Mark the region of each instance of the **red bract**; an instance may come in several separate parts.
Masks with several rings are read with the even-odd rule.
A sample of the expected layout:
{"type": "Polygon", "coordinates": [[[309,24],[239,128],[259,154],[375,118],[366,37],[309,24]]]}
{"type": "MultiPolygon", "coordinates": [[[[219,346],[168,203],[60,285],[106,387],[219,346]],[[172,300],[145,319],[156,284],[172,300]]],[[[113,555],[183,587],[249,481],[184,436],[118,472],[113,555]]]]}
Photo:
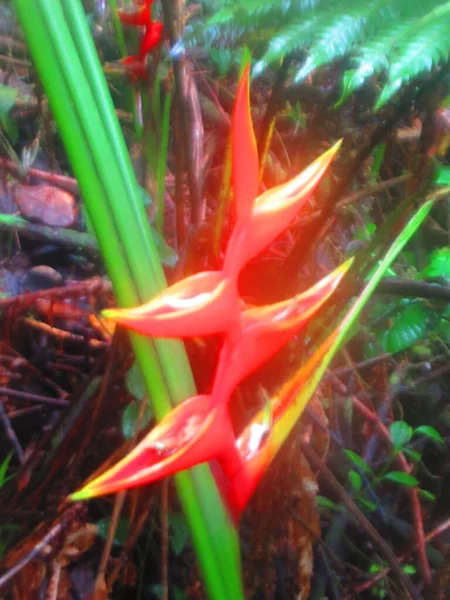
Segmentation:
{"type": "Polygon", "coordinates": [[[315,161],[296,178],[256,198],[258,183],[258,162],[249,104],[249,71],[247,67],[238,88],[232,125],[233,183],[236,205],[236,225],[229,242],[222,270],[202,272],[178,282],[141,307],[103,311],[104,315],[129,328],[146,335],[169,337],[181,337],[225,333],[224,340],[211,396],[196,396],[185,401],[162,420],[128,456],[73,496],[74,501],[148,483],[211,459],[218,460],[224,480],[223,487],[233,514],[238,517],[270,461],[284,439],[290,426],[288,417],[299,418],[299,407],[295,400],[295,385],[284,391],[271,404],[269,419],[264,411],[250,423],[239,438],[235,437],[229,415],[229,400],[234,389],[244,378],[264,363],[304,326],[333,293],[348,269],[349,261],[308,290],[289,299],[270,306],[247,308],[238,295],[237,280],[243,265],[255,256],[286,228],[311,195],[339,148],[339,143],[315,161]]]}
{"type": "Polygon", "coordinates": [[[172,337],[185,337],[221,333],[231,328],[239,317],[241,301],[238,296],[235,283],[230,279],[223,277],[221,271],[206,271],[189,277],[175,284],[146,304],[137,308],[127,309],[113,309],[103,311],[104,316],[113,319],[118,323],[145,335],[172,337]]]}
{"type": "Polygon", "coordinates": [[[150,21],[148,25],[145,30],[144,34],[140,43],[138,55],[141,59],[145,59],[145,58],[160,42],[162,37],[163,23],[150,21]]]}
{"type": "Polygon", "coordinates": [[[88,484],[80,491],[71,496],[74,501],[106,494],[152,482],[205,461],[218,457],[227,472],[235,472],[240,466],[240,456],[235,444],[235,439],[227,408],[224,404],[212,412],[209,408],[209,396],[200,395],[190,398],[172,411],[122,460],[113,467],[88,484]]]}
{"type": "Polygon", "coordinates": [[[247,309],[242,312],[239,334],[226,338],[220,357],[212,394],[212,405],[222,402],[224,398],[228,398],[236,386],[248,375],[258,368],[278,351],[309,322],[311,318],[328,299],[339,284],[350,265],[346,263],[305,292],[285,301],[272,305],[247,309]]]}

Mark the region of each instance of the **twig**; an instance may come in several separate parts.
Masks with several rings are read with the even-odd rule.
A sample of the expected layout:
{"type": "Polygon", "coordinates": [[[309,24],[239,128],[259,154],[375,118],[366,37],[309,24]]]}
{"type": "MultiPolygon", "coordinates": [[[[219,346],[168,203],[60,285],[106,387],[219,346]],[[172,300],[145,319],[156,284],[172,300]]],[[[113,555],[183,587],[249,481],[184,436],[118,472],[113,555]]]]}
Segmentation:
{"type": "MultiPolygon", "coordinates": [[[[194,156],[194,149],[192,132],[194,123],[190,124],[190,119],[194,119],[196,114],[192,102],[191,88],[193,84],[184,54],[180,52],[173,58],[173,63],[176,86],[176,97],[183,135],[184,151],[186,169],[191,202],[191,216],[193,225],[199,225],[202,220],[202,207],[199,182],[196,177],[196,168],[194,156]]],[[[174,48],[180,38],[181,32],[183,0],[163,0],[162,5],[165,24],[168,30],[171,47],[174,48]]],[[[197,128],[194,135],[198,132],[199,123],[196,122],[197,128]]]]}
{"type": "Polygon", "coordinates": [[[63,530],[65,526],[61,521],[53,527],[50,530],[44,538],[34,546],[32,550],[28,553],[20,560],[0,578],[0,590],[30,562],[34,559],[40,557],[41,553],[48,553],[48,544],[54,540],[63,530]]]}
{"type": "Polygon", "coordinates": [[[36,394],[25,392],[4,387],[0,387],[0,396],[3,395],[9,397],[16,398],[22,400],[26,400],[37,403],[56,407],[61,408],[68,406],[70,402],[66,400],[47,397],[36,394]]]}
{"type": "Polygon", "coordinates": [[[447,286],[419,281],[411,281],[388,277],[381,281],[377,289],[377,293],[387,293],[404,297],[428,298],[427,299],[450,301],[450,286],[447,286]]]}
{"type": "Polygon", "coordinates": [[[21,309],[26,310],[36,302],[39,298],[56,299],[71,297],[90,296],[97,296],[102,293],[110,293],[112,289],[111,283],[99,277],[94,277],[83,282],[71,284],[61,287],[49,288],[45,290],[39,290],[35,292],[31,292],[12,297],[0,298],[0,310],[5,309],[13,305],[17,304],[21,309]]]}
{"type": "Polygon", "coordinates": [[[10,419],[7,414],[3,405],[3,402],[0,401],[0,419],[3,424],[5,431],[7,437],[11,443],[13,447],[14,451],[18,458],[20,463],[23,463],[24,457],[24,453],[19,441],[13,428],[11,424],[10,419]]]}

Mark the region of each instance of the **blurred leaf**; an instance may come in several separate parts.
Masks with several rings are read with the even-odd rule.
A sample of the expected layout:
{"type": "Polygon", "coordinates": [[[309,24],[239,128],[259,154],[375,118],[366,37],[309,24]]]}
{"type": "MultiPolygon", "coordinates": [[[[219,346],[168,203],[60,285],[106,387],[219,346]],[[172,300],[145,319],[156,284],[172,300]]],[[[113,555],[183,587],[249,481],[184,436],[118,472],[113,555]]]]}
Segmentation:
{"type": "Polygon", "coordinates": [[[430,492],[426,490],[422,489],[419,489],[418,491],[420,495],[424,497],[426,499],[431,501],[435,501],[436,500],[436,496],[430,492]]]}
{"type": "Polygon", "coordinates": [[[18,90],[15,88],[1,84],[0,85],[0,119],[9,114],[10,109],[14,106],[18,95],[18,90]]]}
{"type": "Polygon", "coordinates": [[[182,513],[177,513],[171,512],[168,517],[169,525],[171,532],[170,539],[170,543],[173,551],[176,556],[179,556],[184,549],[189,539],[189,530],[187,526],[186,521],[182,513]]]}
{"type": "Polygon", "coordinates": [[[446,246],[436,250],[431,254],[429,262],[423,271],[416,276],[416,279],[421,279],[429,277],[439,277],[450,278],[450,246],[446,246]]]}
{"type": "Polygon", "coordinates": [[[146,397],[146,389],[144,380],[139,366],[136,360],[127,372],[125,380],[128,392],[138,400],[141,401],[146,397]]]}
{"type": "Polygon", "coordinates": [[[382,479],[391,481],[402,485],[411,486],[418,486],[418,480],[413,476],[407,473],[400,471],[392,471],[385,475],[382,479]]]}
{"type": "Polygon", "coordinates": [[[354,491],[359,492],[361,488],[362,484],[362,479],[360,475],[355,471],[354,470],[350,470],[348,474],[349,479],[350,483],[351,486],[354,491]]]}
{"type": "Polygon", "coordinates": [[[3,461],[0,466],[0,489],[12,476],[7,477],[7,471],[13,454],[11,452],[3,461]]]}
{"type": "Polygon", "coordinates": [[[329,499],[321,495],[317,495],[316,498],[316,504],[319,509],[324,510],[333,510],[335,511],[340,510],[340,506],[335,503],[329,499]]]}
{"type": "Polygon", "coordinates": [[[396,452],[403,448],[410,440],[413,434],[413,428],[404,421],[397,421],[391,424],[390,429],[391,436],[396,452]]]}
{"type": "MultiPolygon", "coordinates": [[[[118,521],[113,542],[118,545],[124,545],[128,538],[129,529],[130,525],[129,520],[125,518],[120,518],[118,521]]],[[[100,520],[96,523],[97,529],[97,533],[100,538],[105,540],[107,537],[111,522],[111,518],[105,518],[100,520]]]]}
{"type": "Polygon", "coordinates": [[[363,458],[362,458],[357,454],[351,450],[347,449],[344,449],[344,452],[349,460],[364,472],[372,474],[372,470],[370,467],[363,458]]]}
{"type": "MultiPolygon", "coordinates": [[[[139,415],[140,409],[139,403],[131,402],[124,410],[122,418],[122,432],[125,439],[128,440],[132,438],[135,434],[137,420],[139,415]]],[[[147,427],[152,417],[152,412],[148,403],[146,403],[144,409],[144,413],[141,419],[139,430],[140,431],[147,427]]]]}
{"type": "Polygon", "coordinates": [[[439,444],[445,446],[445,441],[442,435],[432,426],[423,425],[418,427],[414,430],[414,434],[420,434],[429,438],[433,440],[439,444]]]}
{"type": "Polygon", "coordinates": [[[363,498],[359,497],[357,499],[357,503],[359,504],[365,509],[370,512],[374,512],[377,508],[376,504],[373,502],[363,498]]]}

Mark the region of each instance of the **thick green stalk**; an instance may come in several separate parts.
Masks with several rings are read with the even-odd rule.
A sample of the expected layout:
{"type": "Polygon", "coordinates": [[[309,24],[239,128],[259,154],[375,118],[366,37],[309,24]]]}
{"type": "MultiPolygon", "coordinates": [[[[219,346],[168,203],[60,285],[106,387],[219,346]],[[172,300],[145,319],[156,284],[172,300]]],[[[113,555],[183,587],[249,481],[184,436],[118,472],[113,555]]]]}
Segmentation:
{"type": "MultiPolygon", "coordinates": [[[[120,306],[131,306],[144,301],[162,289],[166,282],[146,217],[129,157],[102,71],[79,0],[14,0],[14,4],[72,165],[110,277],[120,306]]],[[[237,537],[208,466],[203,465],[176,477],[177,486],[191,530],[194,543],[210,597],[218,600],[243,598],[237,537]]],[[[173,405],[196,393],[183,345],[175,341],[151,340],[134,335],[131,339],[136,356],[140,364],[157,417],[162,418],[173,405]]]]}

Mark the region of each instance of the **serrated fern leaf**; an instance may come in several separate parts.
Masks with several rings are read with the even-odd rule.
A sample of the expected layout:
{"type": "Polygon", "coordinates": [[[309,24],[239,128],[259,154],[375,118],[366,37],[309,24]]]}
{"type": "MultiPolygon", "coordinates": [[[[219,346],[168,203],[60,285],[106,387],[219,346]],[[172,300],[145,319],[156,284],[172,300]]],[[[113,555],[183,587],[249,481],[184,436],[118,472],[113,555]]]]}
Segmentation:
{"type": "Polygon", "coordinates": [[[423,17],[412,22],[397,41],[399,48],[397,55],[391,62],[388,84],[384,88],[376,105],[376,110],[384,104],[397,92],[402,85],[421,73],[430,70],[442,61],[448,59],[450,52],[449,22],[450,14],[450,1],[431,11],[423,17]]]}
{"type": "Polygon", "coordinates": [[[314,31],[320,18],[318,14],[308,19],[304,19],[300,26],[298,23],[284,27],[279,34],[274,37],[270,42],[267,52],[263,56],[256,64],[253,70],[253,75],[258,75],[269,65],[279,60],[284,56],[294,51],[310,42],[314,34],[314,31]]]}
{"type": "Polygon", "coordinates": [[[323,65],[331,62],[335,59],[344,55],[350,50],[356,40],[361,37],[367,20],[359,14],[345,14],[335,18],[328,19],[328,23],[319,26],[320,34],[316,39],[310,51],[310,55],[303,66],[297,74],[294,80],[297,82],[306,77],[314,70],[323,65]]]}

